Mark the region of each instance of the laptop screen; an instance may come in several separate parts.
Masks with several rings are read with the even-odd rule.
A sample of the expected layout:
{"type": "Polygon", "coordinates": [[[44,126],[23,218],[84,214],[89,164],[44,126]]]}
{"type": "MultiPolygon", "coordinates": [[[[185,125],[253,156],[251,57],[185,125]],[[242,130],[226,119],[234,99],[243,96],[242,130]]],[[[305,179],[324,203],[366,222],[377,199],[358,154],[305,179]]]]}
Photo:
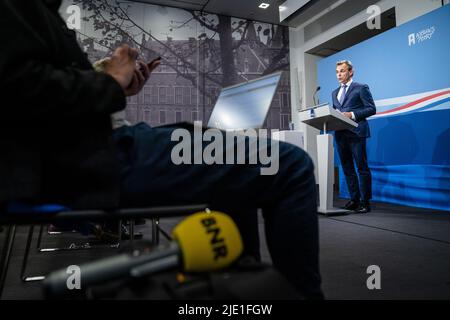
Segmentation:
{"type": "Polygon", "coordinates": [[[223,88],[215,105],[207,126],[225,130],[234,130],[257,129],[262,127],[267,116],[270,106],[278,85],[282,72],[278,72],[240,84],[229,87],[223,88]]]}

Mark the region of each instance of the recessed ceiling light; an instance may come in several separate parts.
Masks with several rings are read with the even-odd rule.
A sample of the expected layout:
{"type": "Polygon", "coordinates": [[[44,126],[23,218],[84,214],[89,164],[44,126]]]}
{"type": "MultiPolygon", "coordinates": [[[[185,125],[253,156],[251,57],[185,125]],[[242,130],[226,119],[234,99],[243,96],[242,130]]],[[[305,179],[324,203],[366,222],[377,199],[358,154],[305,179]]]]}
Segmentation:
{"type": "Polygon", "coordinates": [[[279,11],[281,12],[286,10],[288,8],[285,6],[280,5],[279,7],[279,11]]]}
{"type": "Polygon", "coordinates": [[[261,3],[259,6],[259,8],[263,9],[267,9],[268,8],[270,4],[266,3],[261,3]]]}

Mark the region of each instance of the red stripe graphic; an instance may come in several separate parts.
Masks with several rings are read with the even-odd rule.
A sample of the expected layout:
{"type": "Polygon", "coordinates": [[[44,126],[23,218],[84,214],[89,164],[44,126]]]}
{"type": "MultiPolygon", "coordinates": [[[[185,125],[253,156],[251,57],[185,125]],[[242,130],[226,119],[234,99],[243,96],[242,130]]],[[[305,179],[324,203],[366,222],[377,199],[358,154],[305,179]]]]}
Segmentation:
{"type": "Polygon", "coordinates": [[[431,95],[409,103],[405,105],[397,107],[393,109],[377,113],[377,115],[380,115],[389,113],[404,109],[416,105],[420,103],[434,98],[440,96],[450,93],[450,89],[446,91],[442,92],[431,95]]]}

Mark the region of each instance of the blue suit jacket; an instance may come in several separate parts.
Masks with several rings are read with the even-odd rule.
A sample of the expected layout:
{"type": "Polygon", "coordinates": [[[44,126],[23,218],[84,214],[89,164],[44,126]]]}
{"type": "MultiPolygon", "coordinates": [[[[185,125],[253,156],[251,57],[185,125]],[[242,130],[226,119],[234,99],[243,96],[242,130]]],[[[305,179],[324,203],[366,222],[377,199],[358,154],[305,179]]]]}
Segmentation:
{"type": "Polygon", "coordinates": [[[355,116],[355,119],[358,124],[358,127],[351,130],[346,130],[336,131],[336,135],[351,135],[355,134],[359,137],[370,137],[370,131],[368,123],[366,119],[376,113],[376,109],[374,101],[369,89],[368,85],[358,83],[353,81],[348,89],[343,102],[341,106],[337,98],[340,87],[333,91],[332,94],[333,108],[334,108],[342,112],[353,112],[355,116]]]}

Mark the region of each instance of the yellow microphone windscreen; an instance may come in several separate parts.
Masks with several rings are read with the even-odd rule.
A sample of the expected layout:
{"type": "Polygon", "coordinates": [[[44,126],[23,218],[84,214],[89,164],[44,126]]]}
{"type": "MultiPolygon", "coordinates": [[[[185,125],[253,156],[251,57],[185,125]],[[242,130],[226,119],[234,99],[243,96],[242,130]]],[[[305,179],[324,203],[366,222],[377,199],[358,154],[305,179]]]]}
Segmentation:
{"type": "Polygon", "coordinates": [[[242,240],[238,229],[233,220],[227,215],[220,212],[213,211],[209,213],[205,212],[201,212],[191,215],[175,227],[172,233],[173,239],[179,243],[182,255],[184,270],[188,272],[200,272],[216,270],[229,266],[233,262],[240,256],[243,250],[242,240]]]}

